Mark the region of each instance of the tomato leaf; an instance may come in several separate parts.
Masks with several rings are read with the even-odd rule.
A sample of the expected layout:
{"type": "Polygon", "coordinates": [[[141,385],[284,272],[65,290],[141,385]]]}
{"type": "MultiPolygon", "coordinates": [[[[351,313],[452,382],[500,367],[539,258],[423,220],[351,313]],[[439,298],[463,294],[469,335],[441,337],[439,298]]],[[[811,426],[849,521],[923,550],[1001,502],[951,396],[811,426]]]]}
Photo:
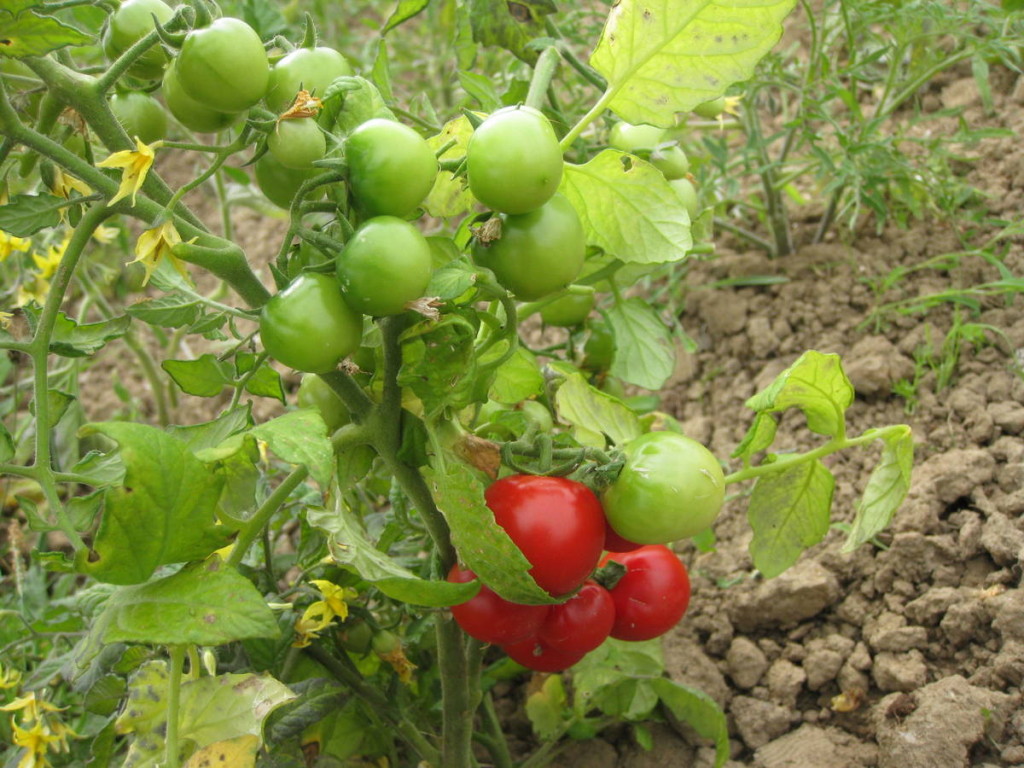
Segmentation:
{"type": "Polygon", "coordinates": [[[715,768],[719,768],[728,760],[729,754],[728,730],[725,716],[714,700],[704,692],[669,679],[660,677],[649,681],[649,684],[675,718],[688,724],[701,736],[714,742],[716,747],[715,768]]]}
{"type": "Polygon", "coordinates": [[[305,465],[309,470],[312,477],[324,488],[328,487],[333,471],[333,453],[325,424],[321,416],[312,409],[300,409],[263,423],[252,430],[253,436],[267,443],[270,448],[278,457],[292,464],[305,465]]]}
{"type": "MultiPolygon", "coordinates": [[[[60,221],[60,212],[70,204],[63,198],[47,194],[38,195],[14,195],[7,204],[0,206],[0,230],[18,237],[28,237],[42,229],[56,227],[60,221]]],[[[6,30],[1,35],[6,35],[6,30]]]]}
{"type": "Polygon", "coordinates": [[[233,435],[252,426],[251,405],[244,405],[224,412],[214,420],[208,422],[186,426],[171,426],[168,431],[171,435],[186,443],[193,452],[197,454],[205,449],[215,448],[233,435]]]}
{"type": "Polygon", "coordinates": [[[260,740],[256,735],[245,735],[234,738],[218,741],[196,750],[182,768],[208,768],[215,764],[220,768],[254,768],[259,750],[260,740]]]}
{"type": "Polygon", "coordinates": [[[453,458],[444,468],[425,469],[424,474],[438,507],[451,529],[452,541],[462,562],[479,577],[480,581],[507,600],[524,604],[549,604],[555,601],[539,587],[529,574],[530,563],[504,530],[495,522],[494,515],[485,503],[483,486],[469,468],[453,458]]]}
{"type": "Polygon", "coordinates": [[[753,534],[750,551],[755,566],[766,579],[777,576],[794,564],[804,550],[820,541],[828,531],[830,520],[830,511],[835,482],[831,473],[820,460],[793,462],[786,462],[783,458],[777,472],[760,477],[754,487],[747,514],[753,534]]]}
{"type": "MultiPolygon", "coordinates": [[[[130,326],[131,319],[127,316],[123,316],[109,320],[81,325],[61,312],[57,316],[50,342],[50,352],[66,357],[82,357],[89,356],[105,346],[107,342],[123,336],[130,326]]],[[[26,318],[33,329],[38,320],[39,310],[30,306],[24,308],[26,318]]]]}
{"type": "Polygon", "coordinates": [[[783,18],[794,8],[796,0],[643,0],[621,0],[612,7],[600,40],[589,62],[609,83],[604,97],[608,107],[625,121],[669,127],[673,126],[676,112],[690,110],[699,104],[724,94],[729,85],[750,79],[757,63],[781,39],[783,18]]]}
{"type": "Polygon", "coordinates": [[[616,342],[616,352],[610,369],[612,374],[625,381],[652,390],[658,390],[670,378],[675,366],[675,352],[669,329],[650,305],[642,299],[636,297],[617,302],[606,312],[606,317],[613,331],[616,342]]]}
{"type": "Polygon", "coordinates": [[[186,445],[159,429],[136,423],[106,422],[85,425],[79,435],[101,434],[118,443],[120,457],[125,469],[124,485],[105,489],[103,514],[91,552],[80,549],[76,563],[79,570],[101,581],[118,584],[137,584],[149,578],[158,566],[201,559],[227,543],[229,530],[215,524],[214,511],[222,484],[191,452],[186,445]]]}
{"type": "Polygon", "coordinates": [[[469,320],[458,314],[447,314],[439,322],[427,321],[412,327],[403,334],[402,341],[403,364],[398,375],[398,384],[407,387],[421,400],[427,413],[435,413],[448,406],[458,409],[467,406],[472,399],[476,368],[474,345],[476,330],[469,320]]]}
{"type": "Polygon", "coordinates": [[[381,35],[385,35],[390,31],[401,24],[417,15],[428,7],[430,0],[399,0],[395,9],[391,14],[381,31],[381,35]]]}
{"type": "Polygon", "coordinates": [[[314,507],[307,509],[306,522],[327,532],[329,550],[336,563],[350,567],[366,580],[372,583],[386,595],[401,602],[430,607],[446,607],[464,602],[475,595],[479,586],[476,582],[456,584],[445,581],[429,581],[421,578],[378,549],[369,539],[359,519],[341,498],[337,493],[333,509],[314,507]]]}
{"type": "Polygon", "coordinates": [[[185,393],[202,397],[214,397],[220,394],[225,387],[232,384],[231,365],[225,361],[218,360],[213,354],[208,353],[195,360],[164,360],[160,366],[167,372],[178,387],[185,393]]]}
{"type": "Polygon", "coordinates": [[[559,191],[569,199],[579,216],[585,230],[588,244],[597,246],[625,263],[647,264],[682,261],[693,244],[688,215],[679,197],[660,172],[650,164],[617,150],[606,149],[582,166],[566,163],[559,191]]]}
{"type": "Polygon", "coordinates": [[[126,312],[130,316],[152,325],[164,327],[177,328],[191,325],[198,320],[202,311],[202,307],[198,299],[183,292],[173,292],[154,299],[146,299],[126,308],[126,312]]]}
{"type": "MultiPolygon", "coordinates": [[[[468,187],[465,175],[457,176],[451,171],[442,169],[437,175],[434,185],[423,204],[424,208],[430,215],[440,218],[447,218],[462,215],[473,208],[475,200],[468,187]]],[[[451,142],[455,142],[438,157],[440,161],[457,159],[465,156],[468,142],[473,132],[473,128],[466,116],[461,116],[444,125],[440,133],[427,139],[428,145],[436,152],[451,142]]]]}
{"type": "Polygon", "coordinates": [[[0,55],[15,57],[40,56],[62,47],[70,45],[75,46],[90,43],[92,37],[50,16],[41,16],[27,9],[34,5],[19,0],[13,3],[4,3],[8,6],[0,12],[0,55]]]}
{"type": "Polygon", "coordinates": [[[615,445],[624,445],[642,434],[640,423],[635,413],[618,399],[591,386],[581,373],[564,364],[552,367],[566,377],[556,392],[555,402],[559,418],[579,428],[592,432],[606,435],[615,445]]]}
{"type": "Polygon", "coordinates": [[[776,378],[766,389],[752,397],[746,402],[746,406],[759,413],[775,413],[794,407],[801,409],[806,416],[808,428],[819,434],[835,437],[845,433],[845,412],[854,400],[854,390],[842,367],[840,357],[835,354],[825,354],[813,350],[806,352],[776,378]]]}
{"type": "Polygon", "coordinates": [[[774,417],[767,413],[760,412],[755,415],[754,420],[741,442],[732,453],[733,458],[743,458],[746,462],[757,453],[770,447],[774,441],[778,425],[774,417]]]}
{"type": "Polygon", "coordinates": [[[871,539],[887,526],[909,490],[913,463],[913,441],[910,426],[900,425],[896,430],[885,434],[883,451],[878,464],[873,471],[858,505],[852,526],[842,551],[849,552],[871,539]]]}
{"type": "Polygon", "coordinates": [[[552,0],[517,0],[511,3],[500,0],[471,0],[468,16],[472,27],[473,39],[483,45],[502,47],[527,63],[535,63],[539,53],[528,45],[535,38],[545,34],[542,16],[556,12],[556,8],[552,0]]]}
{"type": "MultiPolygon", "coordinates": [[[[497,402],[512,405],[543,393],[544,387],[544,378],[537,365],[535,356],[527,349],[519,347],[513,355],[496,369],[496,374],[488,390],[488,396],[497,402]]],[[[496,358],[499,347],[502,353],[507,345],[499,344],[492,348],[496,358]]],[[[480,362],[485,362],[487,357],[481,357],[480,362]]]]}
{"type": "Polygon", "coordinates": [[[186,643],[213,646],[246,638],[276,637],[279,632],[275,617],[260,593],[248,580],[216,556],[204,562],[190,564],[172,575],[143,584],[123,587],[111,595],[90,632],[96,640],[107,643],[118,642],[141,643],[152,645],[186,643]]]}
{"type": "Polygon", "coordinates": [[[525,705],[525,710],[534,731],[542,741],[550,741],[560,736],[561,728],[568,715],[566,691],[560,675],[549,675],[539,689],[528,695],[525,705]]]}

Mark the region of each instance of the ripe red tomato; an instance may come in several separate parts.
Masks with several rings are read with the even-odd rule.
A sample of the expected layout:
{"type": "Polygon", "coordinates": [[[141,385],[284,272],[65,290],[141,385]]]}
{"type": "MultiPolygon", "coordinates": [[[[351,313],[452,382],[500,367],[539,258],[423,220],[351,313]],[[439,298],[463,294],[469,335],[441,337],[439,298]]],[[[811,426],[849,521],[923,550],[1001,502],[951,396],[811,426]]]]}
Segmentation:
{"type": "Polygon", "coordinates": [[[676,625],[685,613],[690,599],[691,589],[687,571],[674,552],[663,545],[647,545],[631,552],[609,554],[602,561],[602,566],[612,559],[626,567],[626,572],[614,587],[609,591],[615,606],[615,621],[609,636],[628,641],[641,641],[658,637],[676,625]]]}
{"type": "MultiPolygon", "coordinates": [[[[516,604],[506,600],[482,584],[480,591],[467,602],[450,607],[453,617],[466,634],[482,642],[502,644],[519,642],[535,635],[549,612],[549,606],[516,604]]],[[[449,572],[447,580],[454,583],[465,583],[477,578],[473,572],[456,564],[449,572]]]]}
{"type": "Polygon", "coordinates": [[[639,548],[641,544],[626,539],[618,534],[606,519],[606,525],[604,549],[608,552],[618,553],[629,552],[639,548]]]}
{"type": "Polygon", "coordinates": [[[593,581],[588,581],[577,594],[564,603],[551,606],[549,612],[537,634],[537,640],[552,649],[569,653],[586,653],[600,646],[609,635],[615,622],[615,607],[611,595],[605,588],[593,581]]]}
{"type": "Polygon", "coordinates": [[[584,657],[586,652],[561,651],[548,646],[537,638],[529,638],[518,643],[501,646],[503,651],[516,662],[529,669],[542,672],[560,672],[574,665],[584,657]]]}
{"type": "Polygon", "coordinates": [[[568,594],[583,584],[595,567],[603,547],[605,526],[604,514],[596,495],[585,485],[565,478],[522,475],[504,477],[488,487],[485,496],[487,504],[494,513],[496,521],[506,532],[532,565],[530,573],[540,587],[555,596],[568,594]]]}

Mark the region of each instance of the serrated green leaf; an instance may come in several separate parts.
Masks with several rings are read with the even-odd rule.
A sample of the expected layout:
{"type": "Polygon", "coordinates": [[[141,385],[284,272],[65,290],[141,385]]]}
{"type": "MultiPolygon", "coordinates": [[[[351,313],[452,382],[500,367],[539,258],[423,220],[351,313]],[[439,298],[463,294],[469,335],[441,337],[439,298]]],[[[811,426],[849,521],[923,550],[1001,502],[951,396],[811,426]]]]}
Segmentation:
{"type": "Polygon", "coordinates": [[[452,540],[461,560],[484,584],[507,600],[524,604],[547,604],[555,602],[527,573],[532,566],[508,535],[495,521],[493,513],[485,504],[483,486],[470,469],[457,460],[447,461],[443,471],[436,468],[423,471],[438,508],[449,525],[452,540]]]}
{"type": "Polygon", "coordinates": [[[831,505],[835,482],[833,475],[820,460],[781,463],[777,471],[760,477],[755,484],[749,504],[747,515],[753,534],[749,550],[755,566],[766,579],[777,576],[794,564],[805,549],[821,541],[829,529],[831,505]]]}
{"type": "Polygon", "coordinates": [[[312,409],[301,409],[281,416],[255,427],[252,431],[253,436],[267,443],[270,448],[278,457],[292,464],[305,465],[309,470],[312,477],[324,488],[328,487],[333,471],[333,453],[326,426],[319,414],[312,409]]]}
{"type": "Polygon", "coordinates": [[[225,361],[218,360],[216,356],[208,353],[195,360],[164,360],[160,366],[167,372],[178,387],[185,393],[202,397],[214,397],[220,394],[224,388],[232,383],[231,366],[225,361]]]}
{"type": "Polygon", "coordinates": [[[535,38],[546,34],[542,16],[556,12],[553,0],[517,0],[511,3],[500,0],[471,0],[467,16],[471,25],[474,40],[484,45],[502,47],[527,63],[533,64],[540,54],[528,44],[535,38]]]}
{"type": "Polygon", "coordinates": [[[71,473],[81,476],[87,479],[89,485],[99,488],[112,485],[119,485],[123,483],[125,468],[119,452],[103,453],[94,450],[89,452],[71,468],[71,473]]]}
{"type": "Polygon", "coordinates": [[[748,460],[755,454],[768,448],[774,441],[777,428],[777,422],[771,415],[762,412],[756,414],[753,422],[741,442],[733,452],[732,457],[748,460]]]}
{"type": "Polygon", "coordinates": [[[807,419],[808,428],[817,433],[833,437],[840,435],[845,431],[845,411],[854,400],[854,390],[843,370],[840,358],[835,354],[825,354],[812,350],[805,353],[788,368],[778,375],[768,387],[748,400],[746,406],[759,413],[773,413],[796,407],[803,411],[807,419]]]}
{"type": "MultiPolygon", "coordinates": [[[[544,393],[544,379],[534,355],[527,349],[519,347],[513,355],[496,369],[496,374],[488,390],[489,398],[497,402],[512,405],[544,393]]],[[[505,345],[495,345],[503,350],[505,345]]],[[[486,362],[482,357],[481,362],[486,362]]]]}
{"type": "Polygon", "coordinates": [[[444,300],[454,299],[463,295],[476,284],[476,273],[471,264],[461,259],[449,263],[434,271],[425,293],[426,296],[432,296],[444,300]]]}
{"type": "Polygon", "coordinates": [[[794,6],[796,0],[621,0],[612,6],[603,34],[589,62],[608,81],[607,106],[624,121],[670,127],[674,122],[676,112],[690,110],[699,104],[722,95],[730,85],[750,78],[758,61],[778,42],[782,33],[781,22],[794,6]]]}
{"type": "Polygon", "coordinates": [[[479,586],[476,582],[456,584],[445,581],[427,581],[396,562],[385,553],[379,551],[369,539],[359,519],[347,506],[339,493],[335,498],[335,507],[330,510],[314,507],[308,509],[306,514],[309,524],[328,532],[330,553],[336,562],[352,568],[363,578],[371,582],[386,595],[401,602],[430,607],[446,607],[464,602],[475,595],[479,586]]]}
{"type": "Polygon", "coordinates": [[[541,687],[528,695],[525,706],[525,710],[535,733],[543,741],[550,741],[561,735],[561,728],[568,714],[567,705],[567,695],[560,675],[550,675],[545,680],[541,687]]]}
{"type": "Polygon", "coordinates": [[[693,244],[688,214],[678,196],[658,170],[648,163],[618,150],[607,149],[583,165],[566,164],[559,191],[573,204],[585,229],[588,244],[597,246],[625,263],[648,264],[682,261],[693,244]]]}
{"type": "Polygon", "coordinates": [[[658,678],[649,682],[660,699],[676,719],[687,723],[701,736],[714,742],[716,749],[715,768],[719,768],[729,759],[729,748],[728,729],[725,715],[714,700],[702,691],[689,687],[666,678],[658,678]]]}
{"type": "Polygon", "coordinates": [[[58,313],[50,343],[50,352],[67,357],[82,357],[91,355],[103,347],[109,341],[123,336],[130,326],[131,318],[124,316],[96,323],[79,324],[62,313],[58,313]]]}
{"type": "Polygon", "coordinates": [[[194,453],[207,449],[216,447],[233,435],[252,426],[251,405],[244,405],[225,412],[212,421],[188,426],[171,426],[168,430],[169,434],[186,443],[194,453]]]}
{"type": "Polygon", "coordinates": [[[878,464],[872,472],[858,505],[855,518],[842,552],[850,552],[871,539],[887,526],[909,490],[913,463],[913,440],[910,426],[901,425],[899,429],[885,436],[883,451],[878,464]]]}
{"type": "Polygon", "coordinates": [[[466,318],[457,314],[447,314],[438,322],[426,321],[406,331],[402,336],[402,349],[403,363],[398,376],[399,385],[410,389],[422,402],[427,414],[436,413],[448,406],[457,409],[467,406],[472,398],[477,365],[474,348],[476,329],[466,318]]]}
{"type": "MultiPolygon", "coordinates": [[[[461,215],[471,210],[474,204],[474,198],[468,187],[465,175],[459,176],[448,170],[440,170],[431,190],[423,204],[424,209],[431,215],[440,218],[448,218],[461,215]]],[[[440,133],[427,139],[428,145],[436,152],[453,141],[455,142],[439,156],[438,160],[449,160],[464,157],[469,140],[473,132],[472,126],[466,116],[461,116],[444,125],[440,133]]]]}
{"type": "Polygon", "coordinates": [[[9,16],[10,8],[5,8],[0,18],[0,55],[18,58],[44,55],[52,51],[69,45],[74,46],[88,44],[94,38],[50,16],[42,16],[28,10],[16,10],[9,16]]]}
{"type": "Polygon", "coordinates": [[[385,35],[390,31],[401,24],[417,15],[429,6],[430,0],[399,0],[395,10],[391,13],[380,34],[385,35]]]}
{"type": "Polygon", "coordinates": [[[609,372],[625,381],[650,390],[659,390],[672,374],[675,366],[675,352],[669,329],[650,305],[641,298],[635,297],[615,303],[606,313],[607,320],[613,331],[616,345],[616,352],[609,372]]]}
{"type": "MultiPolygon", "coordinates": [[[[627,406],[616,398],[590,385],[581,373],[556,368],[565,374],[565,380],[558,388],[555,399],[556,409],[561,420],[588,431],[606,435],[615,445],[624,445],[642,434],[640,423],[635,413],[627,406]]],[[[601,447],[605,444],[602,438],[601,447]]]]}
{"type": "MultiPolygon", "coordinates": [[[[0,206],[0,230],[18,237],[29,237],[41,229],[55,227],[59,224],[61,211],[68,206],[68,201],[63,198],[48,194],[28,195],[13,196],[7,204],[0,206]]],[[[0,32],[0,37],[6,35],[6,29],[0,32]]],[[[0,43],[0,52],[2,52],[2,43],[0,43]]]]}
{"type": "Polygon", "coordinates": [[[202,312],[202,306],[196,298],[187,294],[179,292],[174,292],[157,298],[141,301],[126,308],[127,314],[146,323],[163,327],[178,328],[191,325],[196,322],[202,312]]]}
{"type": "Polygon", "coordinates": [[[74,396],[56,389],[49,389],[47,392],[49,429],[55,427],[75,400],[74,396]]]}
{"type": "Polygon", "coordinates": [[[460,84],[467,94],[476,100],[484,112],[490,113],[502,107],[502,103],[492,78],[469,71],[460,71],[458,75],[460,84]]]}
{"type": "Polygon", "coordinates": [[[284,388],[280,374],[269,365],[264,363],[252,377],[248,379],[244,387],[245,391],[256,396],[273,398],[284,404],[286,403],[284,388]]]}
{"type": "Polygon", "coordinates": [[[103,515],[91,551],[81,550],[75,566],[101,581],[118,584],[136,584],[149,578],[158,566],[201,559],[227,543],[229,530],[215,524],[214,512],[221,484],[189,450],[187,446],[161,430],[141,424],[118,422],[87,424],[79,435],[102,434],[118,444],[120,457],[125,469],[124,486],[105,489],[103,515]]]}

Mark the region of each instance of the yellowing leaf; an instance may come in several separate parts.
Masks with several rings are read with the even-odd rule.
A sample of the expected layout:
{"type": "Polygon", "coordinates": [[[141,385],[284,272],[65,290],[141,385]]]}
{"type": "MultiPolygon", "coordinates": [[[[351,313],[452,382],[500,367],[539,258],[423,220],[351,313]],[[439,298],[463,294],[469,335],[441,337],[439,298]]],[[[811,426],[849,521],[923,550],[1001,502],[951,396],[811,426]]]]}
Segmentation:
{"type": "Polygon", "coordinates": [[[253,768],[256,762],[256,758],[259,746],[259,739],[256,735],[247,734],[236,738],[213,743],[195,752],[184,765],[183,768],[253,768]]]}

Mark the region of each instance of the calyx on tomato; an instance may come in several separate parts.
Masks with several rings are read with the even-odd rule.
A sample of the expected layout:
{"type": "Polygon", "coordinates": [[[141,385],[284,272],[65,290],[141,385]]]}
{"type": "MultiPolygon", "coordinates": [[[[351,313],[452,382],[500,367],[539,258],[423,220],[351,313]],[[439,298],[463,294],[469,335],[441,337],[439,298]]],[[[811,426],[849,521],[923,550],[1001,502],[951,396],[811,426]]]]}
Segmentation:
{"type": "Polygon", "coordinates": [[[308,91],[317,97],[322,98],[327,87],[338,77],[354,74],[352,68],[345,56],[333,48],[318,46],[314,48],[299,48],[289,53],[276,62],[271,69],[265,100],[269,108],[276,113],[280,113],[287,109],[293,102],[300,89],[308,91]]]}

